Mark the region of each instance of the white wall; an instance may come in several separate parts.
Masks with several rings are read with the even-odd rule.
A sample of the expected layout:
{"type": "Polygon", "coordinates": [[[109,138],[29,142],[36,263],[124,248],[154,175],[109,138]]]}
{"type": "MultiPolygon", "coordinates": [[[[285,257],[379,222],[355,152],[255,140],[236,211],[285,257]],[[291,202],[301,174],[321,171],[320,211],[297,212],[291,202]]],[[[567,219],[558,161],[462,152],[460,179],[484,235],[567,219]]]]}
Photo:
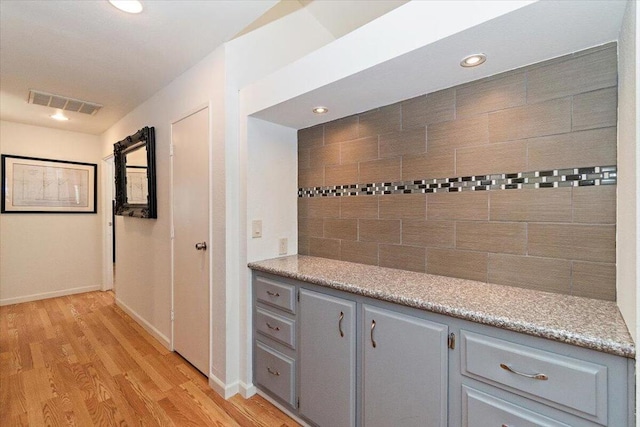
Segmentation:
{"type": "MultiPolygon", "coordinates": [[[[101,289],[102,283],[102,200],[98,194],[98,214],[0,214],[0,305],[9,304],[101,289]]],[[[98,177],[100,177],[102,161],[100,139],[93,135],[2,121],[0,125],[0,153],[5,154],[93,163],[98,164],[98,177]]]]}
{"type": "Polygon", "coordinates": [[[640,329],[638,325],[638,271],[640,251],[638,250],[639,238],[638,231],[639,227],[638,222],[640,182],[639,170],[640,162],[640,149],[638,145],[638,103],[639,99],[637,81],[638,73],[638,33],[637,29],[638,9],[635,1],[629,1],[625,15],[619,41],[618,136],[617,235],[617,298],[618,304],[632,335],[638,344],[637,333],[640,329]]]}
{"type": "Polygon", "coordinates": [[[106,154],[112,150],[112,144],[146,126],[155,126],[158,218],[154,220],[124,217],[116,217],[116,294],[118,303],[122,306],[167,346],[170,346],[171,329],[170,314],[172,301],[171,290],[171,243],[170,192],[171,186],[169,149],[171,141],[171,124],[203,106],[210,106],[211,202],[210,242],[212,266],[211,310],[212,318],[211,376],[220,383],[226,382],[225,343],[226,339],[225,302],[226,277],[225,272],[226,245],[225,240],[225,159],[224,48],[220,47],[121,120],[102,135],[103,147],[106,154]]]}

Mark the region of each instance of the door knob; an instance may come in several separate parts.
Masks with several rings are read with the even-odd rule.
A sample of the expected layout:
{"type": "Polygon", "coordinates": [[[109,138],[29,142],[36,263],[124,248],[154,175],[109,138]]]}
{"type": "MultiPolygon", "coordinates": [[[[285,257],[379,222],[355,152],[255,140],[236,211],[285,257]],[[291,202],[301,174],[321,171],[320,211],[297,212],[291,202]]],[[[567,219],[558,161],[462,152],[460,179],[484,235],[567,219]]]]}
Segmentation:
{"type": "Polygon", "coordinates": [[[207,245],[206,242],[202,242],[200,243],[196,243],[195,245],[195,249],[198,250],[205,250],[207,249],[207,245]]]}

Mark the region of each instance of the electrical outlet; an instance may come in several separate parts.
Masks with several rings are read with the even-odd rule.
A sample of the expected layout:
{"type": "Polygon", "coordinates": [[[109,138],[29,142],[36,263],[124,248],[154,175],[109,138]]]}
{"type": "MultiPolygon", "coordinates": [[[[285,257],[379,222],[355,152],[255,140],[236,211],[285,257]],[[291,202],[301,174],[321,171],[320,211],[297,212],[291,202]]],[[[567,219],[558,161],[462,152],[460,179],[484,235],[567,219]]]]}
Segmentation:
{"type": "Polygon", "coordinates": [[[262,221],[260,220],[253,220],[252,223],[252,238],[261,238],[262,236],[262,221]]]}
{"type": "Polygon", "coordinates": [[[286,255],[288,251],[288,239],[286,238],[280,238],[279,241],[279,254],[282,255],[286,255]]]}

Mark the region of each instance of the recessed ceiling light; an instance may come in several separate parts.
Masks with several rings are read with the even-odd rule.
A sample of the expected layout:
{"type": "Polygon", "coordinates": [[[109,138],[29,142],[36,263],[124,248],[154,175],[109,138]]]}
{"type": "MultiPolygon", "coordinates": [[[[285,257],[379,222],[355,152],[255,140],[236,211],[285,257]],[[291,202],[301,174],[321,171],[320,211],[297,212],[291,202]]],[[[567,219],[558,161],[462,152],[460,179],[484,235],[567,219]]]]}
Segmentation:
{"type": "Polygon", "coordinates": [[[316,114],[324,114],[328,112],[329,111],[327,107],[320,106],[313,108],[312,112],[313,111],[316,114]]]}
{"type": "Polygon", "coordinates": [[[108,0],[112,5],[120,10],[125,12],[134,14],[139,13],[144,9],[141,2],[137,0],[108,0]]]}
{"type": "Polygon", "coordinates": [[[467,56],[468,57],[463,58],[460,64],[463,67],[474,67],[483,64],[486,60],[487,59],[485,54],[479,53],[480,54],[475,54],[467,56]]]}
{"type": "Polygon", "coordinates": [[[59,110],[56,114],[49,116],[52,118],[59,121],[68,121],[69,119],[68,117],[64,116],[65,115],[61,112],[59,110]]]}

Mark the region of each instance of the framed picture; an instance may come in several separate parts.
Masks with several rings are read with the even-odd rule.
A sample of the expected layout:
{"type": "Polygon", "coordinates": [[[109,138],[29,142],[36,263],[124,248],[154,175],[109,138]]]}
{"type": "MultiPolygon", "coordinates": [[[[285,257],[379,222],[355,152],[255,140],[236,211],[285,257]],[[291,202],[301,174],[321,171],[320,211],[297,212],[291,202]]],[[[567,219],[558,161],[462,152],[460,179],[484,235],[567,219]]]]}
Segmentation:
{"type": "Polygon", "coordinates": [[[1,213],[97,213],[96,195],[97,181],[97,164],[9,155],[2,155],[2,190],[1,213]]]}

